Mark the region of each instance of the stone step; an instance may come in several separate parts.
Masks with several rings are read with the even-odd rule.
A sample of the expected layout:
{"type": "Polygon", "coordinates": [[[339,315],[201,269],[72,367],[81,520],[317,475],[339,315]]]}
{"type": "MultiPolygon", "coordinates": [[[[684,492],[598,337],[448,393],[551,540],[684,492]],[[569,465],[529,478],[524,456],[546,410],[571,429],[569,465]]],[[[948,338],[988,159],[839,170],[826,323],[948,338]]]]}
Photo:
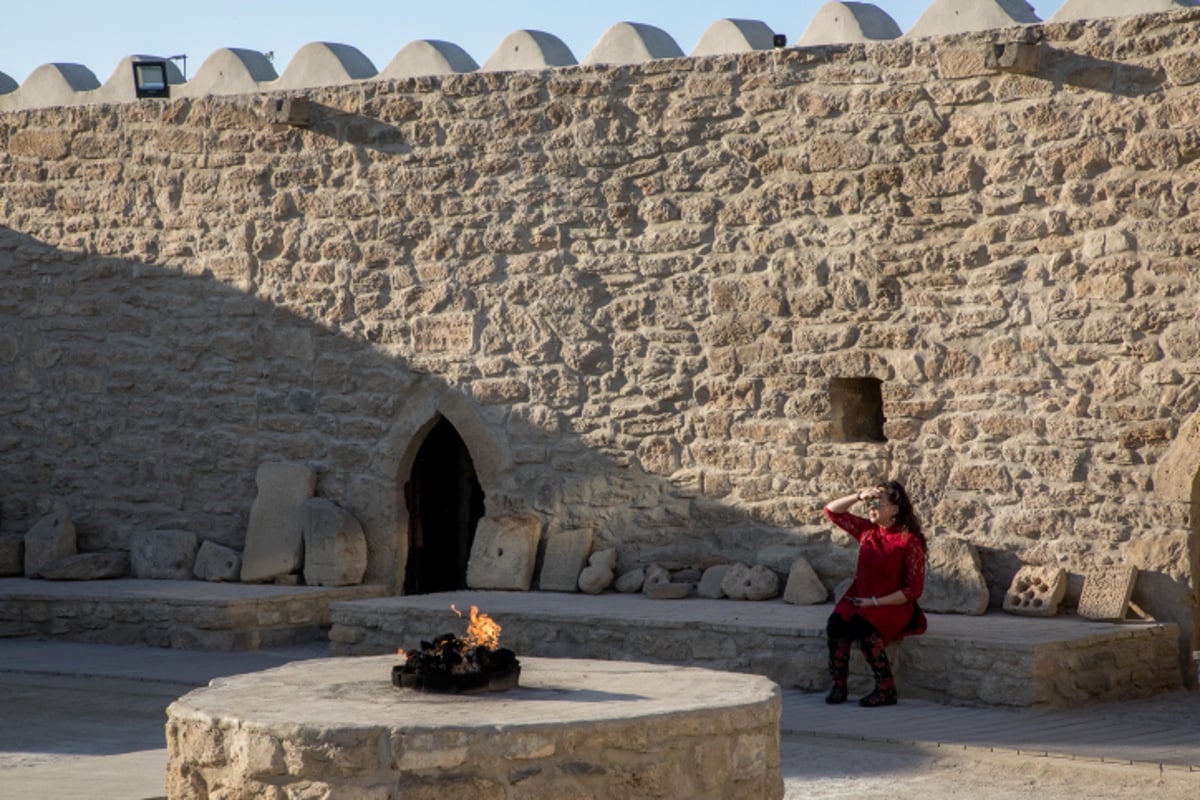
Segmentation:
{"type": "MultiPolygon", "coordinates": [[[[825,623],[833,605],[799,606],[777,601],[758,602],[702,599],[654,600],[640,594],[581,595],[564,593],[463,591],[459,592],[338,602],[331,606],[330,646],[335,655],[379,654],[416,646],[445,632],[463,634],[467,624],[450,609],[452,605],[466,615],[473,604],[502,626],[500,643],[521,655],[642,661],[677,664],[766,675],[785,688],[822,691],[827,687],[825,623]]],[[[1006,707],[1077,707],[1096,701],[1149,696],[1183,687],[1177,625],[1140,622],[1102,623],[1071,616],[1028,618],[995,611],[981,616],[929,614],[929,632],[888,646],[902,695],[953,704],[1006,707]]],[[[857,652],[852,659],[852,689],[859,691],[871,681],[857,652]]]]}
{"type": "Polygon", "coordinates": [[[19,637],[110,644],[143,645],[195,650],[239,651],[290,645],[322,638],[330,623],[329,610],[331,602],[384,596],[386,587],[371,585],[340,587],[281,586],[189,581],[127,579],[96,581],[51,581],[4,577],[0,581],[0,638],[19,637]]]}

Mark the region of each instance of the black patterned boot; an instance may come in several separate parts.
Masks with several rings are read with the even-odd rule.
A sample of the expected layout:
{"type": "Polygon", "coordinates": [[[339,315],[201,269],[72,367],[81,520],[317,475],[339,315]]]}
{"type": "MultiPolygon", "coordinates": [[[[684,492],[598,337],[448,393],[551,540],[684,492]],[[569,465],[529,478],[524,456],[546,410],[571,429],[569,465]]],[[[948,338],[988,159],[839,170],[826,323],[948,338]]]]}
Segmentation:
{"type": "Polygon", "coordinates": [[[839,704],[845,702],[848,696],[847,683],[851,643],[848,639],[830,638],[828,642],[829,652],[829,669],[831,681],[831,687],[825,699],[826,704],[839,704]]]}
{"type": "Polygon", "coordinates": [[[897,704],[898,699],[895,681],[891,670],[884,643],[876,632],[861,641],[861,649],[874,675],[876,686],[874,691],[860,699],[860,705],[866,707],[877,707],[897,704]]]}

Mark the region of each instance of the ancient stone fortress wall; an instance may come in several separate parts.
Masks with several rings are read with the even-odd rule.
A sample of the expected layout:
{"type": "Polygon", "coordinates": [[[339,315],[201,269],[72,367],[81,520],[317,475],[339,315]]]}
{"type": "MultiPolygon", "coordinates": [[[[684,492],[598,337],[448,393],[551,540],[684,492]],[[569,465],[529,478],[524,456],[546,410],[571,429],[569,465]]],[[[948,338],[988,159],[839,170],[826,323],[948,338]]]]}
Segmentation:
{"type": "Polygon", "coordinates": [[[1194,632],[1200,335],[1195,295],[1200,287],[1200,10],[928,38],[600,66],[373,81],[306,91],[38,109],[0,114],[0,531],[22,534],[53,507],[69,508],[83,549],[126,548],[134,533],[170,529],[241,547],[260,463],[295,460],[318,468],[318,491],[361,519],[370,546],[368,580],[402,586],[410,531],[404,491],[425,435],[444,418],[466,442],[491,520],[532,519],[544,540],[585,530],[628,565],[732,559],[786,568],[802,554],[830,586],[853,571],[854,547],[822,519],[822,503],[887,475],[906,481],[932,536],[963,536],[980,550],[995,604],[1022,563],[1062,565],[1077,577],[1090,566],[1121,562],[1140,568],[1136,602],[1194,632]]]}

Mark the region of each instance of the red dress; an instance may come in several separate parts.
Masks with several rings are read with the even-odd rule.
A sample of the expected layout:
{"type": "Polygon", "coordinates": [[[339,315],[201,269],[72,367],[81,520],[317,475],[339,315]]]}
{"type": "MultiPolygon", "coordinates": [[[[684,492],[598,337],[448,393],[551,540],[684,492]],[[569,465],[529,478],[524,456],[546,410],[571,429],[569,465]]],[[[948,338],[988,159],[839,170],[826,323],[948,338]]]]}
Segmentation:
{"type": "Polygon", "coordinates": [[[862,616],[876,628],[885,643],[911,635],[926,632],[927,620],[915,600],[923,593],[926,556],[924,547],[918,537],[898,527],[885,528],[863,518],[847,513],[836,514],[826,509],[826,516],[860,543],[860,548],[854,581],[833,612],[847,621],[855,614],[862,616]],[[901,589],[907,601],[902,604],[854,607],[849,597],[881,597],[892,593],[901,589]]]}

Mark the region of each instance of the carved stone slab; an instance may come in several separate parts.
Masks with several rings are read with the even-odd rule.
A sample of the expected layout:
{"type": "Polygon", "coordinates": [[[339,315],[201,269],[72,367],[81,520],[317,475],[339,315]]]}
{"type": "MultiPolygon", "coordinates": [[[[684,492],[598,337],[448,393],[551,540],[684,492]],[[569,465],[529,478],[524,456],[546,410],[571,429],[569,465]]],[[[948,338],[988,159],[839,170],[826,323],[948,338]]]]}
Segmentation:
{"type": "Polygon", "coordinates": [[[592,532],[589,528],[562,532],[548,537],[538,584],[540,590],[546,591],[577,592],[580,574],[586,565],[592,546],[592,532]]]}
{"type": "Polygon", "coordinates": [[[1077,613],[1087,619],[1112,621],[1124,619],[1135,587],[1138,572],[1136,567],[1130,566],[1119,565],[1092,569],[1085,576],[1077,613]]]}
{"type": "Polygon", "coordinates": [[[313,495],[316,483],[316,471],[308,465],[292,463],[263,463],[256,473],[257,495],[251,508],[241,569],[241,581],[246,582],[261,582],[273,580],[277,576],[296,572],[302,567],[303,541],[299,518],[299,508],[304,501],[313,495]]]}
{"type": "Polygon", "coordinates": [[[1004,598],[1003,610],[1018,615],[1044,617],[1055,616],[1062,599],[1066,592],[1067,582],[1065,570],[1054,566],[1042,566],[1026,565],[1017,572],[1004,598]]]}
{"type": "Polygon", "coordinates": [[[533,517],[518,517],[490,518],[486,516],[479,521],[467,567],[467,584],[469,588],[482,589],[528,591],[531,585],[541,531],[541,521],[533,517]]]}
{"type": "Polygon", "coordinates": [[[953,613],[980,615],[987,611],[989,600],[989,593],[978,553],[974,546],[962,539],[954,537],[936,537],[929,540],[928,561],[924,590],[918,601],[924,610],[939,613],[953,613]]]}

